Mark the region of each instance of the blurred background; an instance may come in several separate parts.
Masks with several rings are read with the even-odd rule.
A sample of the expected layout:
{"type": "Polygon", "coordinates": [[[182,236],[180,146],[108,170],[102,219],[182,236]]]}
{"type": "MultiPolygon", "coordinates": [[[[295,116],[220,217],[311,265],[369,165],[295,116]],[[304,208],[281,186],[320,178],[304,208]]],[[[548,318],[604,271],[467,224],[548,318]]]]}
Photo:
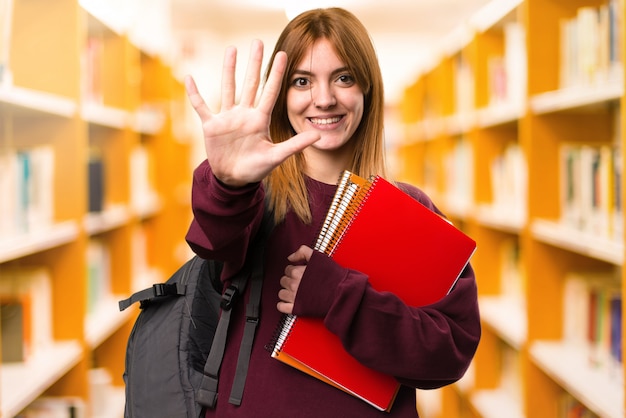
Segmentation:
{"type": "Polygon", "coordinates": [[[117,302],[136,291],[164,281],[192,255],[184,239],[191,217],[190,197],[192,169],[205,157],[198,117],[190,107],[181,80],[191,73],[212,110],[218,110],[223,52],[230,44],[239,48],[238,82],[243,78],[252,39],[265,42],[266,61],[282,28],[298,12],[314,7],[343,6],[357,15],[369,30],[380,60],[386,91],[386,157],[394,177],[422,188],[455,225],[477,241],[478,248],[471,261],[477,277],[483,334],[474,362],[461,381],[438,390],[417,391],[419,415],[425,418],[624,418],[623,300],[624,226],[623,196],[624,0],[388,0],[384,1],[172,0],[0,0],[0,417],[122,417],[125,396],[123,377],[127,342],[140,309],[136,305],[120,313],[117,302]]]}

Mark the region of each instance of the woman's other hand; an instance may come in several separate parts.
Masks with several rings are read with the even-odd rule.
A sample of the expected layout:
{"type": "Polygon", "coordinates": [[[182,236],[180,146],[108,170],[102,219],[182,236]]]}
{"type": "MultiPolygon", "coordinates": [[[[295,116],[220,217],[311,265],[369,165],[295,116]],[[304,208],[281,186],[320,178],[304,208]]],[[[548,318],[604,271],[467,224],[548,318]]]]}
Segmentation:
{"type": "Polygon", "coordinates": [[[299,286],[305,271],[306,266],[310,259],[313,252],[312,248],[303,245],[295,252],[288,257],[290,264],[285,268],[285,272],[280,281],[282,289],[279,291],[278,296],[280,300],[277,305],[277,309],[281,312],[287,314],[292,314],[294,304],[299,286]]]}

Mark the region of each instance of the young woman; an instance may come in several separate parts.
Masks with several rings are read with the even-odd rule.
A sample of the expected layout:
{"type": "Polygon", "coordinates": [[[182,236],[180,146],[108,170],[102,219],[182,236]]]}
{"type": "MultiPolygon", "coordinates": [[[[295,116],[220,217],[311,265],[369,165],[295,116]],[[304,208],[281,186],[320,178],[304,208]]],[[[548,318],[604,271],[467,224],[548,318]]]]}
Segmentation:
{"type": "MultiPolygon", "coordinates": [[[[245,320],[242,302],[232,314],[229,341],[222,365],[216,408],[207,410],[206,417],[364,417],[387,416],[366,403],[274,359],[264,346],[271,340],[283,313],[322,318],[327,329],[336,334],[354,357],[371,368],[394,376],[402,385],[390,413],[394,417],[416,417],[415,388],[430,389],[450,384],[463,376],[481,339],[474,270],[468,265],[452,291],[438,303],[423,307],[408,306],[393,294],[377,292],[369,286],[366,274],[341,267],[327,256],[311,249],[325,216],[341,173],[346,169],[365,177],[375,173],[385,176],[383,136],[383,84],[375,51],[366,30],[353,14],[338,8],[307,11],[290,22],[278,39],[261,94],[257,99],[264,45],[254,41],[239,103],[235,103],[235,72],[236,52],[232,47],[225,52],[220,113],[211,113],[190,77],[186,81],[189,98],[202,122],[207,158],[195,171],[192,198],[194,218],[186,239],[198,256],[225,261],[222,280],[227,283],[243,264],[248,245],[255,236],[266,209],[274,212],[275,226],[267,242],[260,322],[252,352],[242,405],[236,406],[228,402],[245,320]]],[[[405,183],[398,186],[433,211],[440,213],[424,192],[405,183]]],[[[382,264],[401,261],[379,260],[382,264]]]]}

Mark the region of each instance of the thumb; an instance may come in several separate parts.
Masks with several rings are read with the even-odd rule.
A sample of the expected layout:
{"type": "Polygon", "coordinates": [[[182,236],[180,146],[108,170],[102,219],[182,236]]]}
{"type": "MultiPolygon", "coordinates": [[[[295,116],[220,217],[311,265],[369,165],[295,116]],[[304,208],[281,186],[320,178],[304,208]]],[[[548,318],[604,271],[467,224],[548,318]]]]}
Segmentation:
{"type": "Polygon", "coordinates": [[[302,245],[297,251],[292,254],[288,256],[288,260],[292,263],[308,263],[311,257],[313,252],[312,248],[308,247],[309,246],[302,245]]]}
{"type": "Polygon", "coordinates": [[[321,137],[317,132],[307,131],[296,135],[289,139],[283,142],[275,144],[275,148],[276,156],[281,162],[285,160],[289,157],[303,150],[314,143],[318,141],[321,137]]]}

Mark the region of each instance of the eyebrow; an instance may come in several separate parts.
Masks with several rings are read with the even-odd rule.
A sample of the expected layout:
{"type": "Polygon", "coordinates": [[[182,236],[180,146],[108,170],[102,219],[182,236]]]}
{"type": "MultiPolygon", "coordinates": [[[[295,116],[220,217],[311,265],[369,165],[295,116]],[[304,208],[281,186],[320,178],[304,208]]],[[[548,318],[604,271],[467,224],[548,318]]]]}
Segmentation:
{"type": "MultiPolygon", "coordinates": [[[[336,75],[340,73],[346,72],[350,72],[349,68],[346,66],[333,70],[331,74],[332,76],[336,75]]],[[[307,70],[295,69],[293,75],[306,75],[310,76],[314,74],[313,73],[307,70]]]]}

